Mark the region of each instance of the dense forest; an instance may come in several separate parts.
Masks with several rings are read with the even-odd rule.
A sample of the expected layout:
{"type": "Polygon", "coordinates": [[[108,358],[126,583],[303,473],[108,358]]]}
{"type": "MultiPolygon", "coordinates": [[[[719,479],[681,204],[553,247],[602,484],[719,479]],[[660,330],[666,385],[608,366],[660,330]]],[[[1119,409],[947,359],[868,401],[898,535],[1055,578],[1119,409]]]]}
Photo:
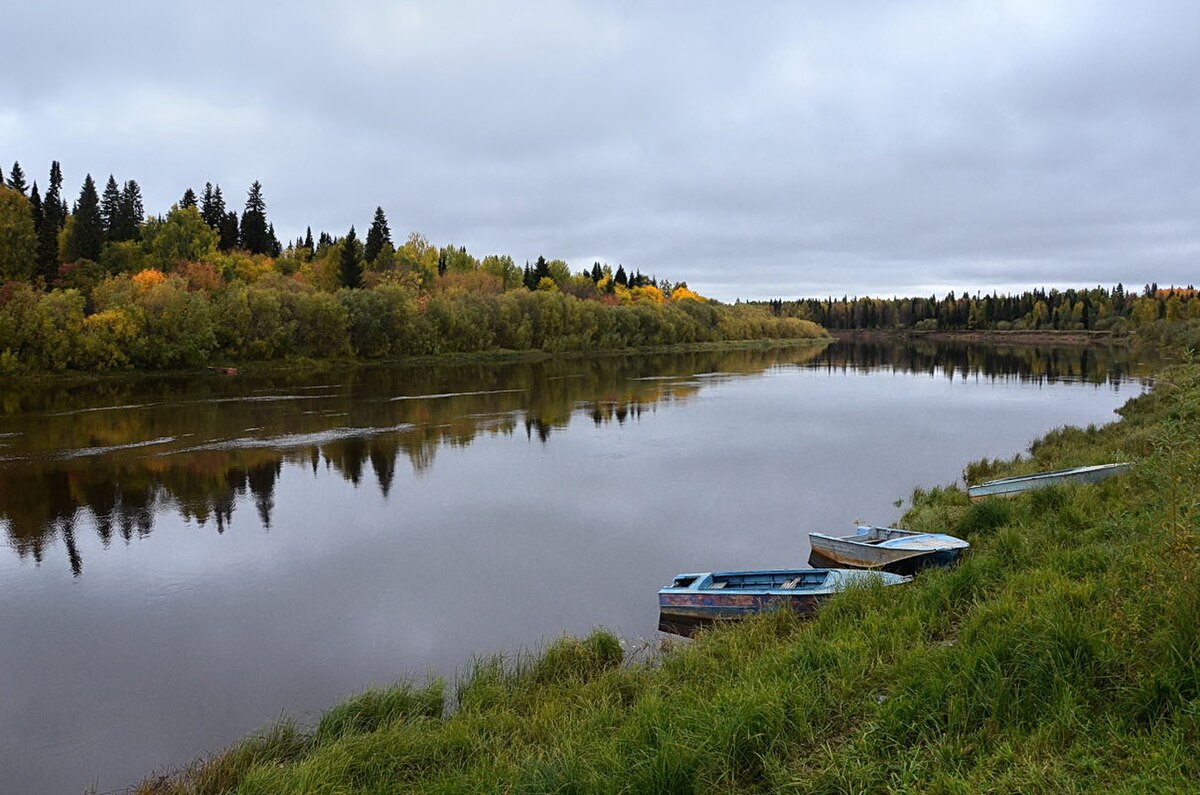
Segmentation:
{"type": "Polygon", "coordinates": [[[206,184],[199,194],[189,187],[164,215],[146,215],[139,183],[109,176],[102,191],[88,174],[75,201],[68,207],[60,164],[53,162],[44,194],[15,162],[0,184],[0,373],[193,367],[215,362],[296,358],[382,358],[496,350],[597,351],[679,343],[768,338],[811,338],[825,335],[815,323],[777,316],[762,306],[729,306],[701,297],[686,286],[597,262],[589,269],[573,274],[565,261],[541,257],[521,268],[510,255],[475,256],[459,245],[436,246],[416,232],[396,245],[384,210],[378,207],[362,240],[353,226],[343,235],[311,232],[283,245],[270,221],[262,184],[251,184],[241,213],[228,207],[220,185],[206,184]]]}
{"type": "Polygon", "coordinates": [[[1073,330],[1106,331],[1122,334],[1152,326],[1161,330],[1166,324],[1200,320],[1200,306],[1195,288],[1161,288],[1156,284],[1148,284],[1140,291],[1129,291],[1120,283],[1113,288],[1030,290],[1019,295],[951,293],[939,300],[936,296],[882,299],[869,297],[783,300],[764,302],[775,316],[810,320],[828,329],[847,330],[867,329],[942,330],[1073,330]]]}

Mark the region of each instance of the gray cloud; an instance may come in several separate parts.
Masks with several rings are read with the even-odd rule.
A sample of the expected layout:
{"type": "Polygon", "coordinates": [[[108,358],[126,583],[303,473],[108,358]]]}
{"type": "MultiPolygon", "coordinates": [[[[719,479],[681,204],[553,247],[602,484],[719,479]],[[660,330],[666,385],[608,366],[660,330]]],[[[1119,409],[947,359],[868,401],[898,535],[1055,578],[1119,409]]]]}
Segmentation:
{"type": "Polygon", "coordinates": [[[105,5],[77,2],[22,4],[7,13],[10,35],[0,71],[0,157],[6,170],[14,157],[41,183],[50,159],[61,159],[71,193],[88,173],[139,179],[151,209],[164,209],[187,188],[218,181],[236,203],[252,179],[264,181],[271,218],[282,235],[367,225],[376,203],[385,207],[395,231],[419,230],[435,241],[465,244],[475,253],[561,256],[581,267],[598,258],[678,280],[719,298],[1008,289],[1105,283],[1194,283],[1200,246],[1200,51],[1200,8],[1193,3],[879,2],[758,3],[748,8],[715,3],[473,2],[217,3],[179,8],[140,1],[105,5]]]}

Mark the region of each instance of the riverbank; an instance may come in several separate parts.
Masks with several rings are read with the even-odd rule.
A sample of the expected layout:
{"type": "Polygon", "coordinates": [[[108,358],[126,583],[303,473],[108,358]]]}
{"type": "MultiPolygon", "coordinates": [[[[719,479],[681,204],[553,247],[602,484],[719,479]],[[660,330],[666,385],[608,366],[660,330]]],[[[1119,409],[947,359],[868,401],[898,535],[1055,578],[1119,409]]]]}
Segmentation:
{"type": "Polygon", "coordinates": [[[835,339],[847,341],[897,339],[1001,345],[1082,346],[1128,345],[1130,338],[1126,336],[1116,336],[1107,331],[1063,330],[932,330],[926,331],[907,329],[855,329],[851,330],[830,330],[835,339]]]}
{"type": "Polygon", "coordinates": [[[716,352],[817,346],[822,347],[835,342],[831,335],[811,338],[758,339],[683,343],[592,351],[497,350],[398,357],[377,360],[296,358],[284,360],[259,360],[204,367],[169,370],[84,372],[69,371],[28,373],[6,376],[6,383],[11,386],[38,386],[73,387],[141,379],[208,377],[216,379],[245,376],[338,373],[364,368],[519,363],[666,354],[716,352]]]}
{"type": "Polygon", "coordinates": [[[1185,791],[1200,773],[1200,577],[1200,512],[1193,489],[1200,476],[1200,366],[1188,365],[1162,373],[1153,391],[1126,404],[1120,422],[1098,429],[1063,429],[1040,440],[1018,461],[975,464],[971,473],[1003,474],[1128,459],[1138,462],[1132,474],[1097,485],[1047,489],[1009,501],[970,503],[957,487],[917,491],[899,525],[964,535],[974,548],[955,569],[925,573],[906,588],[843,593],[809,623],[781,614],[713,632],[695,643],[669,642],[650,660],[625,661],[620,641],[601,631],[583,640],[563,639],[539,654],[515,661],[481,660],[456,683],[405,684],[353,698],[327,713],[313,731],[284,722],[181,774],[147,779],[139,793],[446,791],[824,792],[847,791],[1185,791]]]}

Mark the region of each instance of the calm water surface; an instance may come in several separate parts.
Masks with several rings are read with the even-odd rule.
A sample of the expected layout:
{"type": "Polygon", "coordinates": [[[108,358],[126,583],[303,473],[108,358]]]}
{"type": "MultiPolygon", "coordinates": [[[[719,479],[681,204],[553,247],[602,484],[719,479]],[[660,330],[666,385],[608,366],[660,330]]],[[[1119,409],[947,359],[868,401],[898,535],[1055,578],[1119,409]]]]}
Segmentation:
{"type": "Polygon", "coordinates": [[[286,712],[309,717],[364,686],[432,674],[452,677],[475,653],[510,652],[603,624],[633,642],[656,634],[656,590],[680,570],[804,565],[809,531],[848,531],[855,522],[892,523],[914,487],[952,483],[970,460],[1020,453],[1032,439],[1062,424],[1102,423],[1142,388],[1155,367],[1103,351],[836,344],[828,348],[618,357],[528,364],[364,369],[325,374],[136,379],[68,389],[0,388],[0,792],[63,793],[121,789],[153,771],[214,751],[286,712]]]}

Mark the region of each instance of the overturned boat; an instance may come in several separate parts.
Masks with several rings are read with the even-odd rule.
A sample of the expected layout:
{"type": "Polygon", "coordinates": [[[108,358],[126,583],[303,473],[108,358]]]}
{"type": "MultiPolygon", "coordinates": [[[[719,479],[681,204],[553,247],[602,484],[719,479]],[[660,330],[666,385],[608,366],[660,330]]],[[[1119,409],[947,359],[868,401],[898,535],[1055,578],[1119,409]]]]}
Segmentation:
{"type": "Polygon", "coordinates": [[[1105,464],[1079,467],[1023,476],[1018,476],[994,480],[968,487],[968,496],[972,501],[994,496],[1009,496],[1033,489],[1064,483],[1095,483],[1125,472],[1131,468],[1132,464],[1127,462],[1105,464]]]}
{"type": "Polygon", "coordinates": [[[815,568],[691,573],[677,575],[672,583],[659,591],[659,630],[690,637],[700,628],[720,621],[735,620],[766,611],[787,608],[799,614],[809,613],[833,594],[855,585],[892,585],[907,582],[912,578],[884,572],[829,568],[815,568]]]}
{"type": "Polygon", "coordinates": [[[811,549],[809,563],[814,566],[845,567],[875,569],[905,575],[911,574],[927,566],[944,566],[952,564],[970,545],[967,541],[946,534],[924,533],[896,528],[859,526],[853,535],[835,536],[819,533],[809,533],[811,549]]]}

